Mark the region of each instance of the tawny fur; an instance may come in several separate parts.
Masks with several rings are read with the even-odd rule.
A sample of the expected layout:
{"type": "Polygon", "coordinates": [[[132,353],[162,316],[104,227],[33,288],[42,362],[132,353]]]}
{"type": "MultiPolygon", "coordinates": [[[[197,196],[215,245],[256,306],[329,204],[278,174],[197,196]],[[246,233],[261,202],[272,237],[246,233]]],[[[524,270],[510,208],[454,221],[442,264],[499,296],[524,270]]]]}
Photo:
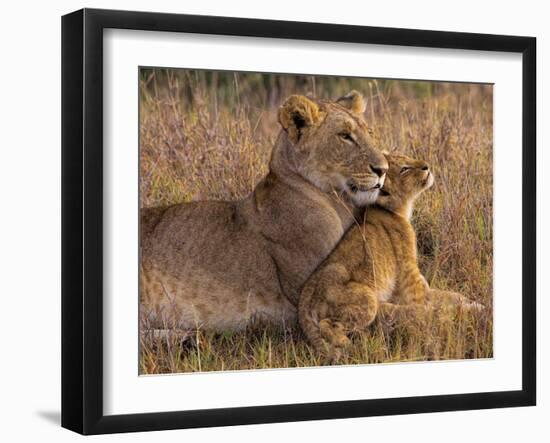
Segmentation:
{"type": "MultiPolygon", "coordinates": [[[[426,162],[399,155],[386,155],[389,165],[385,183],[375,206],[367,208],[363,224],[352,227],[332,253],[306,283],[301,294],[299,306],[299,319],[301,327],[311,344],[319,351],[336,359],[340,349],[349,344],[348,334],[355,331],[363,331],[373,322],[377,315],[383,312],[389,318],[399,315],[399,306],[421,307],[429,297],[431,302],[466,303],[467,299],[458,293],[436,290],[432,292],[418,268],[417,257],[416,235],[410,221],[414,200],[433,184],[433,176],[426,162]]],[[[415,310],[408,308],[400,312],[409,315],[415,310]]]]}
{"type": "Polygon", "coordinates": [[[355,111],[364,108],[361,95],[353,91],[344,102],[314,101],[303,96],[290,96],[279,110],[279,119],[282,129],[273,148],[269,173],[258,185],[251,195],[239,202],[211,201],[178,204],[167,208],[147,208],[141,210],[141,257],[140,292],[142,317],[150,328],[184,329],[197,327],[217,331],[242,329],[251,321],[264,321],[280,324],[296,321],[296,306],[301,287],[312,272],[329,254],[352,224],[360,206],[375,201],[387,167],[386,159],[376,148],[363,117],[355,111]]]}

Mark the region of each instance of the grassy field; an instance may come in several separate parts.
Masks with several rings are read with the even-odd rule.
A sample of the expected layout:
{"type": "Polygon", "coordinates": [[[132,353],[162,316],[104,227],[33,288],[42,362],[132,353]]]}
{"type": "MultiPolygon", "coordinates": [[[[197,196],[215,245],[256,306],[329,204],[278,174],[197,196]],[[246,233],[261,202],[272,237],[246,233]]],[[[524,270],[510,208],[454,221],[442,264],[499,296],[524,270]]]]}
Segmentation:
{"type": "MultiPolygon", "coordinates": [[[[339,363],[346,364],[492,357],[492,270],[493,266],[492,231],[493,222],[492,169],[492,86],[482,85],[300,76],[145,69],[140,72],[140,193],[142,207],[196,200],[218,199],[231,200],[247,196],[266,173],[272,145],[279,130],[276,109],[289,94],[308,94],[318,98],[337,98],[352,89],[360,90],[369,99],[365,117],[372,128],[380,149],[402,152],[429,162],[437,179],[434,187],[419,199],[413,219],[417,231],[421,270],[432,287],[457,291],[485,305],[485,312],[474,314],[460,311],[432,312],[412,316],[405,322],[390,325],[378,320],[368,331],[353,337],[353,345],[339,363]]],[[[296,326],[271,330],[255,328],[239,333],[211,334],[201,330],[161,337],[146,333],[141,335],[140,372],[144,374],[177,372],[315,366],[322,363],[296,326]]]]}

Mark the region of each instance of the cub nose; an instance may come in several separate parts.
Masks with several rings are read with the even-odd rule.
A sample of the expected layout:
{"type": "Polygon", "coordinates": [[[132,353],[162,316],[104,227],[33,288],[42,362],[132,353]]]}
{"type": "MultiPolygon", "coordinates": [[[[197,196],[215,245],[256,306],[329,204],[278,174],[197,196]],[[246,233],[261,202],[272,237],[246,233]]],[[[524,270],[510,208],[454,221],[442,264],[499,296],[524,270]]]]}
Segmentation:
{"type": "Polygon", "coordinates": [[[373,172],[380,177],[386,173],[387,169],[387,167],[379,166],[375,166],[371,164],[370,167],[373,172]]]}

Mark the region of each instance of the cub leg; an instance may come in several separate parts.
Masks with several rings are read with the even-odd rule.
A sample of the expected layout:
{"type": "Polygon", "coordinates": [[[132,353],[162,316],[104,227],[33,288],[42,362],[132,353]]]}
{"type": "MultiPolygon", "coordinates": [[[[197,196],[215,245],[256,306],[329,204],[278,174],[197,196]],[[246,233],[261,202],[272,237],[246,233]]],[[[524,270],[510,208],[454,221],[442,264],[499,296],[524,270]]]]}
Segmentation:
{"type": "Polygon", "coordinates": [[[334,354],[339,354],[342,348],[347,347],[351,342],[348,336],[351,332],[358,331],[364,331],[374,320],[377,314],[378,308],[378,299],[372,289],[367,285],[354,282],[351,282],[340,287],[332,286],[324,296],[330,306],[328,314],[329,316],[321,320],[319,324],[321,335],[328,346],[329,353],[334,354]]]}
{"type": "Polygon", "coordinates": [[[335,339],[332,334],[333,326],[330,320],[331,310],[331,304],[326,298],[326,294],[329,293],[331,288],[339,288],[349,281],[350,275],[346,267],[340,264],[329,264],[318,272],[308,280],[301,293],[298,308],[298,319],[302,330],[310,344],[320,353],[329,352],[334,346],[335,339]]]}
{"type": "Polygon", "coordinates": [[[321,333],[324,339],[325,348],[323,352],[326,362],[332,364],[337,363],[340,359],[342,354],[342,350],[351,344],[351,342],[347,336],[347,332],[345,327],[342,323],[328,319],[321,320],[319,325],[321,333]]]}
{"type": "Polygon", "coordinates": [[[406,324],[420,319],[430,312],[431,309],[429,305],[415,303],[405,304],[397,304],[384,302],[379,305],[378,317],[383,323],[388,325],[399,324],[406,324]]]}
{"type": "Polygon", "coordinates": [[[392,296],[392,302],[403,305],[416,304],[425,304],[427,294],[429,287],[425,279],[416,266],[407,266],[400,271],[398,288],[397,287],[392,296]]]}
{"type": "Polygon", "coordinates": [[[459,306],[470,311],[482,311],[485,309],[484,305],[469,299],[460,293],[449,291],[434,289],[430,289],[427,291],[426,298],[428,303],[436,307],[451,306],[459,306]]]}
{"type": "Polygon", "coordinates": [[[364,329],[375,319],[378,306],[377,298],[369,286],[355,282],[350,282],[350,274],[346,267],[340,264],[330,264],[313,276],[306,284],[301,293],[298,312],[300,325],[309,342],[319,352],[333,354],[335,350],[345,347],[350,343],[348,335],[353,330],[364,329]]]}
{"type": "Polygon", "coordinates": [[[398,286],[392,295],[391,302],[381,302],[379,308],[379,319],[385,324],[389,325],[398,323],[403,324],[414,322],[421,317],[425,317],[430,310],[426,303],[429,286],[426,280],[419,270],[417,266],[406,266],[401,271],[399,276],[400,282],[398,286]]]}
{"type": "Polygon", "coordinates": [[[378,297],[371,287],[365,284],[354,282],[349,282],[336,294],[331,293],[329,301],[334,304],[335,318],[344,324],[348,332],[365,330],[374,320],[378,312],[379,302],[378,297]]]}
{"type": "Polygon", "coordinates": [[[329,343],[333,347],[347,347],[350,343],[345,326],[340,322],[326,318],[319,321],[319,328],[322,336],[325,341],[329,343]]]}

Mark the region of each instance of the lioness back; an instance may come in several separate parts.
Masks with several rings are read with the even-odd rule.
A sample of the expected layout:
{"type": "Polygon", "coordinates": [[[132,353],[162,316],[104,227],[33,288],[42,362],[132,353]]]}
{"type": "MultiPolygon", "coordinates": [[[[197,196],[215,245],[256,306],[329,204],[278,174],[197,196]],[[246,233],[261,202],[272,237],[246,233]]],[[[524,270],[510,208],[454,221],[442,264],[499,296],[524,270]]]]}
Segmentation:
{"type": "Polygon", "coordinates": [[[253,319],[281,324],[294,322],[300,288],[311,273],[336,245],[353,222],[358,206],[375,201],[387,167],[386,159],[375,147],[362,117],[363,101],[359,94],[353,92],[341,102],[316,102],[301,96],[291,96],[279,110],[279,122],[283,128],[273,149],[269,173],[249,197],[237,202],[200,202],[180,204],[166,209],[144,210],[144,226],[141,232],[141,312],[147,325],[156,328],[190,328],[199,327],[214,330],[240,329],[253,319]]]}
{"type": "Polygon", "coordinates": [[[286,318],[290,321],[293,314],[293,307],[283,296],[275,276],[277,272],[274,262],[266,251],[265,239],[249,225],[242,215],[239,203],[215,202],[202,202],[176,206],[168,210],[156,226],[153,235],[143,241],[142,252],[142,293],[147,295],[145,302],[146,316],[159,327],[190,328],[215,324],[217,330],[231,329],[234,320],[227,313],[240,313],[243,318],[259,311],[277,318],[286,318]],[[244,293],[244,297],[235,297],[234,293],[244,293]]]}

